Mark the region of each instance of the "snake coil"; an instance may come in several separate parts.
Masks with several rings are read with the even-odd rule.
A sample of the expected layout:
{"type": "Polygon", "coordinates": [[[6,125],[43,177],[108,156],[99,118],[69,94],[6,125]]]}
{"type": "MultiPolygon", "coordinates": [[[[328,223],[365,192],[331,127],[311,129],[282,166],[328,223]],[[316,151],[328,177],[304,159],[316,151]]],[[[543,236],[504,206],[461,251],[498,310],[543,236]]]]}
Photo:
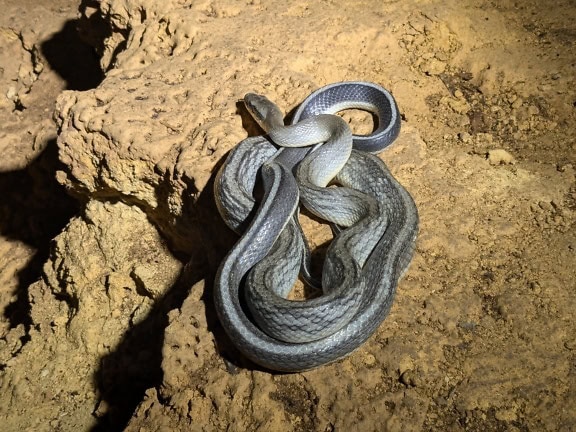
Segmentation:
{"type": "Polygon", "coordinates": [[[223,260],[216,276],[215,287],[215,304],[220,322],[236,347],[251,360],[269,369],[294,372],[314,368],[345,357],[367,340],[389,313],[397,285],[410,263],[418,230],[418,212],[410,195],[393,177],[383,162],[375,155],[393,142],[399,134],[400,118],[396,102],[389,92],[375,84],[364,82],[342,82],[323,87],[311,94],[298,108],[290,125],[284,126],[282,112],[264,96],[247,94],[243,100],[251,114],[268,135],[247,138],[232,150],[217,176],[215,184],[215,198],[219,211],[228,226],[242,234],[238,242],[223,260]],[[322,296],[305,302],[286,299],[301,270],[306,280],[311,280],[307,258],[309,251],[296,217],[300,202],[312,213],[338,226],[339,231],[328,249],[322,273],[322,296]],[[347,123],[335,113],[353,108],[372,112],[378,120],[375,132],[365,136],[353,135],[347,123]],[[259,174],[264,184],[264,196],[258,205],[251,194],[259,174]],[[325,187],[332,182],[339,187],[325,187]]]}

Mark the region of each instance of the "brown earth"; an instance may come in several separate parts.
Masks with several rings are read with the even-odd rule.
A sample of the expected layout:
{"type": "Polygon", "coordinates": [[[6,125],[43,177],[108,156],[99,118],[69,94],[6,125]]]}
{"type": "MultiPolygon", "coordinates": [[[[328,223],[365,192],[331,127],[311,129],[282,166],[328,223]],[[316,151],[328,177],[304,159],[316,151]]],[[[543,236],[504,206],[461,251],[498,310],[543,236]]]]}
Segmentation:
{"type": "MultiPolygon", "coordinates": [[[[61,1],[0,0],[0,147],[3,157],[0,163],[0,420],[2,431],[167,431],[349,431],[576,431],[576,181],[576,2],[561,0],[551,6],[539,1],[382,1],[142,0],[61,1]],[[212,197],[213,175],[233,146],[257,129],[238,101],[249,91],[262,92],[289,113],[315,88],[341,80],[369,80],[389,88],[396,98],[403,117],[401,138],[381,156],[416,201],[422,221],[414,261],[400,284],[393,309],[376,334],[352,356],[334,364],[299,374],[273,374],[248,363],[231,347],[218,323],[211,299],[215,270],[235,240],[218,216],[212,197]]],[[[303,220],[311,244],[322,251],[331,230],[303,220]]],[[[366,115],[344,115],[358,132],[372,125],[366,115]]]]}

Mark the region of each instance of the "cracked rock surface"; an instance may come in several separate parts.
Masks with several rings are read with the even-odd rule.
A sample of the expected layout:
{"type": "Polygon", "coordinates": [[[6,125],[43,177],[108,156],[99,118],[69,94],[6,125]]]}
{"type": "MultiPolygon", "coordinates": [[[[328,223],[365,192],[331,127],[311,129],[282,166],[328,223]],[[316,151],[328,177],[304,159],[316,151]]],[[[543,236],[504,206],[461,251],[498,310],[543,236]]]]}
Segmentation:
{"type": "MultiPolygon", "coordinates": [[[[166,431],[326,431],[517,430],[568,431],[576,428],[576,327],[572,316],[576,303],[576,110],[574,2],[561,0],[552,9],[536,1],[355,1],[117,0],[0,1],[4,13],[0,19],[0,235],[0,423],[5,431],[166,431]],[[264,93],[288,114],[317,87],[344,79],[379,82],[395,95],[403,117],[401,137],[381,157],[414,197],[420,212],[421,226],[414,261],[400,285],[393,310],[375,335],[353,355],[334,364],[301,374],[275,374],[255,368],[236,352],[219,326],[212,303],[212,281],[219,264],[236,239],[220,219],[211,194],[214,175],[230,149],[246,136],[261,133],[239,102],[246,92],[264,93]]],[[[332,238],[328,226],[302,216],[303,227],[318,259],[332,238]]],[[[371,117],[352,111],[342,114],[355,131],[366,133],[374,126],[371,117]]]]}

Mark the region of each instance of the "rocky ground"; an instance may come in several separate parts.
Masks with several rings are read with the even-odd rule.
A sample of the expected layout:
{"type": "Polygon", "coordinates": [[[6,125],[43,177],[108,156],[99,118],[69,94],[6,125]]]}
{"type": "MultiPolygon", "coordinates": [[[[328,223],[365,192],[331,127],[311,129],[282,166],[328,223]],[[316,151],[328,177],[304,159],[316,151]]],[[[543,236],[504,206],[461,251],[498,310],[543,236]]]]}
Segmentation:
{"type": "MultiPolygon", "coordinates": [[[[539,1],[374,0],[356,1],[168,0],[0,1],[3,12],[0,18],[0,251],[0,417],[3,431],[170,431],[349,431],[570,431],[576,429],[576,179],[576,3],[560,0],[551,7],[539,1]],[[370,341],[346,360],[302,374],[274,374],[246,362],[231,346],[218,323],[211,299],[214,273],[236,237],[226,229],[215,208],[212,193],[213,176],[231,148],[256,128],[238,101],[248,91],[262,92],[290,113],[314,88],[345,79],[380,83],[394,93],[403,116],[401,137],[381,156],[413,196],[420,212],[421,228],[413,263],[400,285],[391,314],[370,341]]],[[[311,244],[321,252],[330,236],[330,228],[302,219],[311,244]]],[[[356,132],[369,130],[372,119],[356,112],[344,115],[356,132]]]]}

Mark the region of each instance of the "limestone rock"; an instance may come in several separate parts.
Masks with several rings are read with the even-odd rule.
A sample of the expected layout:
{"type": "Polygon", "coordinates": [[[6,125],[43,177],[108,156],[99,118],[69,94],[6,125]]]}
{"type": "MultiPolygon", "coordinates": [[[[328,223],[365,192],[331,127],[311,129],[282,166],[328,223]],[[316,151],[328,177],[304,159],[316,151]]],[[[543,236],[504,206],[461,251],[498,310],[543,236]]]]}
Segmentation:
{"type": "MultiPolygon", "coordinates": [[[[46,394],[59,395],[45,398],[37,402],[46,416],[57,419],[64,430],[82,429],[94,421],[89,410],[70,409],[75,403],[96,406],[98,398],[93,377],[98,370],[105,377],[109,368],[102,364],[102,358],[117,350],[126,334],[147,319],[158,298],[170,289],[180,275],[182,265],[168,250],[164,241],[142,211],[136,207],[120,203],[105,203],[94,200],[88,203],[83,216],[73,219],[65,231],[56,238],[50,258],[44,267],[45,278],[29,287],[33,328],[30,333],[31,339],[9,363],[12,373],[0,385],[2,392],[19,390],[14,395],[13,403],[25,404],[28,397],[40,386],[46,394]]],[[[30,417],[19,422],[20,427],[37,430],[42,419],[30,417]]],[[[18,349],[15,332],[8,341],[12,350],[18,349]]],[[[144,345],[141,352],[152,349],[144,345]]]]}

